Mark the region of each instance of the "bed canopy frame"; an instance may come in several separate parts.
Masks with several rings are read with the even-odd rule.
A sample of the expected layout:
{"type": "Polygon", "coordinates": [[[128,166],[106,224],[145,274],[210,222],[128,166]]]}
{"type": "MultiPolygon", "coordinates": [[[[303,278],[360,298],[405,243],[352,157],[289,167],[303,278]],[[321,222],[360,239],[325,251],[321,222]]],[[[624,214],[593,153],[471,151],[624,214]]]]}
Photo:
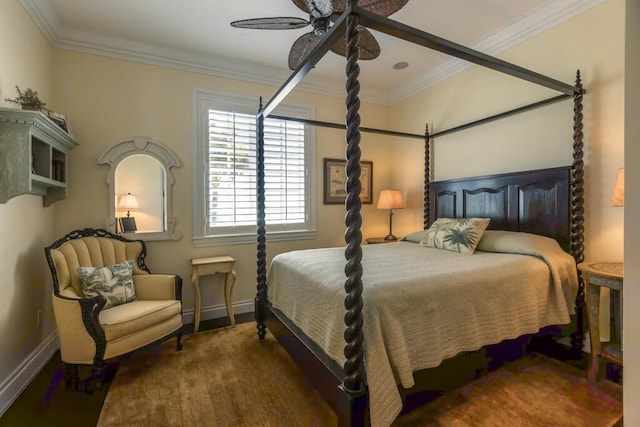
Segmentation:
{"type": "MultiPolygon", "coordinates": [[[[384,17],[372,13],[358,6],[358,0],[348,0],[346,9],[319,44],[290,76],[270,100],[263,105],[261,98],[257,119],[257,294],[255,300],[255,313],[258,337],[264,339],[267,327],[265,322],[268,310],[266,268],[265,175],[264,140],[264,121],[266,117],[288,120],[296,120],[310,125],[342,129],[346,129],[346,179],[345,252],[345,342],[344,353],[346,361],[342,368],[328,358],[315,361],[317,367],[332,370],[342,370],[336,405],[339,419],[341,425],[366,425],[367,390],[365,378],[363,340],[362,258],[360,158],[361,154],[360,146],[361,132],[372,132],[393,136],[424,139],[424,228],[428,227],[432,212],[430,212],[431,172],[430,144],[434,138],[571,98],[573,99],[573,158],[569,188],[569,250],[578,264],[584,260],[584,196],[583,127],[582,101],[584,93],[579,70],[574,85],[567,84],[384,17]],[[430,134],[427,127],[424,135],[361,127],[360,123],[358,30],[359,25],[486,67],[559,92],[560,95],[445,130],[430,134]],[[340,124],[278,116],[271,113],[322,58],[339,37],[347,37],[346,123],[340,124]]],[[[579,287],[576,302],[576,330],[571,337],[572,350],[580,355],[583,339],[583,325],[584,283],[579,275],[579,287]]],[[[291,343],[292,347],[310,345],[309,343],[291,343]]],[[[288,325],[295,333],[296,325],[288,325]]]]}

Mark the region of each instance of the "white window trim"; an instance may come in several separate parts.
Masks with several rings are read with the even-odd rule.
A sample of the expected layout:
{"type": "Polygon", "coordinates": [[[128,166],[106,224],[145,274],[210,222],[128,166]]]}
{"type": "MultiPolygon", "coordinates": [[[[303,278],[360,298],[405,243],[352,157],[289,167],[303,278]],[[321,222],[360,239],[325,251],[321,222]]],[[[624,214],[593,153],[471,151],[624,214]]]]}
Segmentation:
{"type": "MultiPolygon", "coordinates": [[[[193,233],[192,242],[195,247],[248,243],[256,243],[257,235],[257,230],[252,233],[228,234],[216,236],[206,235],[205,196],[205,183],[203,177],[206,171],[207,136],[205,132],[207,120],[207,106],[213,104],[218,108],[222,110],[255,115],[258,109],[258,103],[256,98],[237,95],[196,88],[193,93],[194,104],[193,143],[193,233]]],[[[309,239],[316,238],[317,227],[316,222],[316,158],[315,131],[312,126],[307,126],[309,148],[307,152],[308,176],[305,192],[309,206],[309,228],[303,230],[270,232],[267,225],[267,238],[271,241],[279,241],[309,239]]],[[[274,114],[291,117],[315,120],[315,110],[313,106],[297,104],[281,104],[275,109],[274,114]]]]}

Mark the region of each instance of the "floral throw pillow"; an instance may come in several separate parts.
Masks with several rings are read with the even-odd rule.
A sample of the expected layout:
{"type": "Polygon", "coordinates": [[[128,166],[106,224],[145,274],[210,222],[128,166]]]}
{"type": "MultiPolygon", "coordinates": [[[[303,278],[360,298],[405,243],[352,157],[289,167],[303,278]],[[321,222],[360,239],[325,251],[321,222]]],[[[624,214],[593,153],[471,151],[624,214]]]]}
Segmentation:
{"type": "Polygon", "coordinates": [[[83,292],[85,297],[93,297],[99,295],[105,296],[106,300],[104,309],[136,300],[132,275],[133,269],[133,260],[127,260],[127,261],[114,265],[102,267],[78,267],[77,271],[81,281],[83,292]]]}
{"type": "Polygon", "coordinates": [[[481,238],[489,223],[490,218],[438,218],[428,229],[425,236],[420,242],[421,246],[436,248],[467,254],[473,254],[481,238]]]}

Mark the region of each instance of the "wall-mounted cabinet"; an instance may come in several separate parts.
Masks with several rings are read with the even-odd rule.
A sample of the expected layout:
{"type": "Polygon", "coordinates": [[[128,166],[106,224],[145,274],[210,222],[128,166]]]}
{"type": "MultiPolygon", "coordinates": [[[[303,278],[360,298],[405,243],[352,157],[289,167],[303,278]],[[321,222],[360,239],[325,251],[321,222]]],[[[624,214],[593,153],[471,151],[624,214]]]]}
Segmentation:
{"type": "Polygon", "coordinates": [[[0,203],[4,203],[13,197],[23,194],[35,194],[43,196],[43,206],[49,206],[53,203],[66,197],[67,185],[67,153],[78,144],[73,138],[42,113],[37,111],[0,108],[0,203]]]}

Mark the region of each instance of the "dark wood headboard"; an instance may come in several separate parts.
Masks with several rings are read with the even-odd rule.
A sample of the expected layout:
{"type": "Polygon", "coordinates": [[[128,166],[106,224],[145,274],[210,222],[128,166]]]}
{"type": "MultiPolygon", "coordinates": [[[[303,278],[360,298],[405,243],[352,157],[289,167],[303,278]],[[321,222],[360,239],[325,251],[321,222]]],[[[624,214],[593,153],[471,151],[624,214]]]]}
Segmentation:
{"type": "Polygon", "coordinates": [[[560,167],[547,169],[432,182],[430,186],[431,205],[429,223],[440,217],[476,217],[491,218],[488,229],[519,231],[543,235],[556,239],[565,251],[570,252],[570,217],[569,194],[571,167],[560,167]]]}

